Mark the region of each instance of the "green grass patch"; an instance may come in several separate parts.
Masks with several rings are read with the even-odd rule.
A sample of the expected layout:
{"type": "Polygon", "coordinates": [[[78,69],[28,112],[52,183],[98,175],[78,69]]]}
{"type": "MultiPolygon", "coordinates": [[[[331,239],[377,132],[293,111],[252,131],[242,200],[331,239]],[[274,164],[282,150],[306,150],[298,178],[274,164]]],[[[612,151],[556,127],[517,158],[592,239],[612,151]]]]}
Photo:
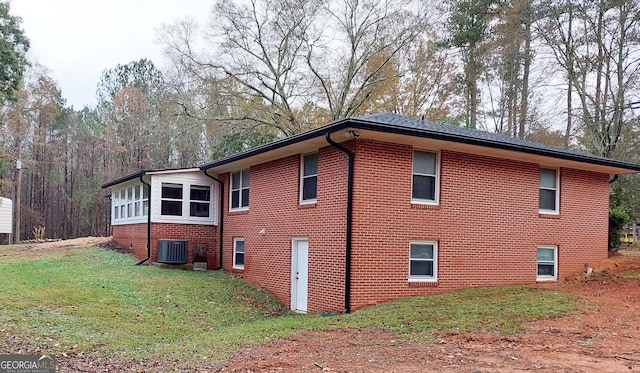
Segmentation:
{"type": "Polygon", "coordinates": [[[578,298],[563,293],[520,286],[468,289],[439,295],[412,297],[364,309],[352,315],[352,321],[359,325],[372,326],[383,326],[399,333],[409,334],[419,339],[430,338],[437,332],[473,332],[484,331],[499,334],[512,334],[522,331],[524,323],[545,319],[561,317],[578,312],[578,298]]]}
{"type": "Polygon", "coordinates": [[[147,266],[133,267],[135,261],[132,257],[101,249],[85,249],[66,251],[64,256],[52,255],[11,263],[0,263],[0,297],[4,300],[0,315],[0,323],[16,335],[20,335],[43,348],[57,347],[52,341],[59,343],[61,352],[74,346],[75,351],[104,350],[134,358],[180,352],[181,346],[191,346],[203,341],[215,340],[219,346],[219,331],[289,313],[284,307],[269,295],[219,271],[200,272],[169,270],[147,266]]]}
{"type": "MultiPolygon", "coordinates": [[[[442,295],[414,297],[360,310],[349,315],[330,317],[294,314],[269,294],[221,271],[200,272],[164,269],[151,266],[133,266],[135,260],[130,256],[102,249],[89,248],[72,250],[33,258],[0,256],[0,296],[3,301],[0,307],[0,337],[17,336],[32,343],[44,352],[57,354],[79,352],[112,356],[121,361],[141,359],[178,359],[186,364],[224,359],[237,348],[288,336],[306,330],[313,330],[358,327],[380,327],[418,339],[431,338],[435,332],[463,332],[486,331],[505,334],[521,331],[523,323],[545,318],[558,317],[577,312],[578,298],[561,293],[523,287],[506,287],[466,290],[442,295]]],[[[0,246],[0,254],[6,251],[0,246]]]]}
{"type": "Polygon", "coordinates": [[[621,276],[623,278],[629,278],[636,279],[640,279],[640,269],[629,269],[622,273],[621,276]]]}

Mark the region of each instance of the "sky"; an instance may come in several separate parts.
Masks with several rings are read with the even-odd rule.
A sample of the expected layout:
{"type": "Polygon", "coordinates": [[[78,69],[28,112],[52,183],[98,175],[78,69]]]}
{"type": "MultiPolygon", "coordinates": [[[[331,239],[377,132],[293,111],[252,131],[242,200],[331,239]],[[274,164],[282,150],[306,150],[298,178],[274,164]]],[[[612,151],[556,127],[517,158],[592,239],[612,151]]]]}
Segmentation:
{"type": "Polygon", "coordinates": [[[205,25],[208,20],[213,0],[11,0],[10,7],[12,15],[22,17],[22,27],[31,44],[29,54],[31,59],[49,69],[49,76],[56,80],[64,98],[77,110],[81,109],[86,105],[95,107],[96,101],[95,94],[97,84],[103,71],[114,68],[118,64],[124,64],[144,58],[151,59],[159,69],[165,63],[162,54],[162,47],[156,43],[156,29],[162,25],[171,23],[175,20],[190,17],[205,25]]]}

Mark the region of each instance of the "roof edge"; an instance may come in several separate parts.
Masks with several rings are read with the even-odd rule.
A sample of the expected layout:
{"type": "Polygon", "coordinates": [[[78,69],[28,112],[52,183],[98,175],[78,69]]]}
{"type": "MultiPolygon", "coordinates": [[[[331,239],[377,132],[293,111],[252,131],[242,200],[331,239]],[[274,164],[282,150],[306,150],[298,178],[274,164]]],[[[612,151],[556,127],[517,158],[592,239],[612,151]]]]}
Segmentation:
{"type": "Polygon", "coordinates": [[[177,168],[155,169],[140,170],[130,174],[121,177],[103,184],[100,188],[105,189],[122,183],[136,179],[146,175],[159,175],[167,173],[178,173],[195,172],[202,171],[202,169],[198,167],[189,167],[187,168],[177,168]]]}
{"type": "MultiPolygon", "coordinates": [[[[380,123],[354,118],[351,127],[368,130],[415,136],[426,137],[420,135],[429,134],[428,138],[446,141],[506,150],[573,161],[611,167],[626,169],[630,171],[640,172],[640,165],[632,163],[582,152],[578,153],[569,151],[566,149],[558,147],[554,150],[541,148],[537,148],[533,146],[514,144],[487,139],[439,132],[427,129],[422,129],[406,127],[384,123],[380,123]]],[[[532,145],[536,143],[524,140],[532,145]]]]}
{"type": "Polygon", "coordinates": [[[436,131],[432,129],[409,127],[366,119],[364,116],[355,118],[346,118],[318,128],[255,148],[207,163],[200,166],[201,171],[224,165],[247,158],[318,137],[350,127],[365,130],[398,134],[480,146],[524,153],[554,158],[627,170],[631,172],[640,172],[640,165],[632,163],[557,147],[551,147],[543,148],[535,146],[535,142],[524,140],[519,144],[467,135],[436,131]]]}
{"type": "Polygon", "coordinates": [[[119,178],[108,182],[101,185],[101,189],[105,189],[125,182],[139,178],[143,176],[147,173],[154,171],[152,170],[142,170],[119,178]]]}
{"type": "Polygon", "coordinates": [[[314,138],[323,136],[328,132],[334,132],[349,127],[352,119],[346,118],[321,127],[289,137],[266,144],[258,147],[223,158],[198,166],[202,170],[207,170],[215,167],[220,166],[263,153],[314,138]]]}

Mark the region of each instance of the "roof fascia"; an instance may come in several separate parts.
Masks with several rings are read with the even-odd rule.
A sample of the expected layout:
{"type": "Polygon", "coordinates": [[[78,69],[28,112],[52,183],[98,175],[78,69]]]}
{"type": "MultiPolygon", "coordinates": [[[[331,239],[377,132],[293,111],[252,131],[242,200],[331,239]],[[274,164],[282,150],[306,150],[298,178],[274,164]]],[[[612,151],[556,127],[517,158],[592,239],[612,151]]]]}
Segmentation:
{"type": "Polygon", "coordinates": [[[352,118],[347,118],[328,125],[246,151],[199,166],[200,170],[206,170],[231,163],[312,139],[325,136],[327,132],[331,133],[350,128],[397,134],[479,146],[505,150],[589,164],[594,164],[614,168],[610,173],[615,174],[619,169],[627,170],[631,173],[640,171],[640,165],[587,154],[577,154],[570,152],[564,152],[560,149],[557,151],[520,144],[513,144],[487,139],[441,132],[425,129],[407,127],[352,118]]]}
{"type": "Polygon", "coordinates": [[[102,189],[104,189],[133,180],[142,177],[149,172],[151,171],[149,170],[143,170],[122,177],[111,181],[106,183],[101,186],[102,189]]]}
{"type": "Polygon", "coordinates": [[[151,175],[172,174],[186,173],[193,172],[199,172],[203,171],[199,168],[197,167],[195,168],[176,169],[172,169],[153,171],[149,171],[145,174],[151,175]]]}
{"type": "Polygon", "coordinates": [[[162,169],[143,170],[130,174],[106,183],[101,186],[102,189],[104,189],[136,179],[146,175],[174,174],[193,172],[201,172],[201,169],[197,167],[193,167],[191,168],[162,169]]]}
{"type": "Polygon", "coordinates": [[[308,140],[320,137],[324,137],[327,132],[334,132],[349,127],[349,123],[352,119],[344,119],[325,126],[280,140],[227,157],[219,159],[209,163],[199,166],[200,170],[206,170],[231,163],[273,150],[279,149],[287,146],[308,140]]]}
{"type": "Polygon", "coordinates": [[[500,149],[525,153],[585,163],[589,163],[618,168],[622,168],[635,172],[640,172],[640,165],[587,154],[576,154],[568,152],[556,151],[528,146],[523,145],[511,144],[487,139],[477,138],[433,131],[426,129],[417,129],[387,124],[380,124],[368,121],[353,119],[351,123],[351,127],[361,129],[413,136],[426,137],[434,139],[500,149]]]}

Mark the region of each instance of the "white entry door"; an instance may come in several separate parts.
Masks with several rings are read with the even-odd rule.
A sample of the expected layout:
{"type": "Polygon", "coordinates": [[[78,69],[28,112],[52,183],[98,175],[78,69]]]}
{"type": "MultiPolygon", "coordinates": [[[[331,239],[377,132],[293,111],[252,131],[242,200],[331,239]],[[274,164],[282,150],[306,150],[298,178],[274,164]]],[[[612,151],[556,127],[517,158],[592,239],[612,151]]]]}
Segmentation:
{"type": "Polygon", "coordinates": [[[304,238],[297,238],[292,240],[292,260],[291,273],[292,277],[291,292],[291,309],[298,312],[306,312],[307,310],[308,273],[308,239],[304,238]]]}

